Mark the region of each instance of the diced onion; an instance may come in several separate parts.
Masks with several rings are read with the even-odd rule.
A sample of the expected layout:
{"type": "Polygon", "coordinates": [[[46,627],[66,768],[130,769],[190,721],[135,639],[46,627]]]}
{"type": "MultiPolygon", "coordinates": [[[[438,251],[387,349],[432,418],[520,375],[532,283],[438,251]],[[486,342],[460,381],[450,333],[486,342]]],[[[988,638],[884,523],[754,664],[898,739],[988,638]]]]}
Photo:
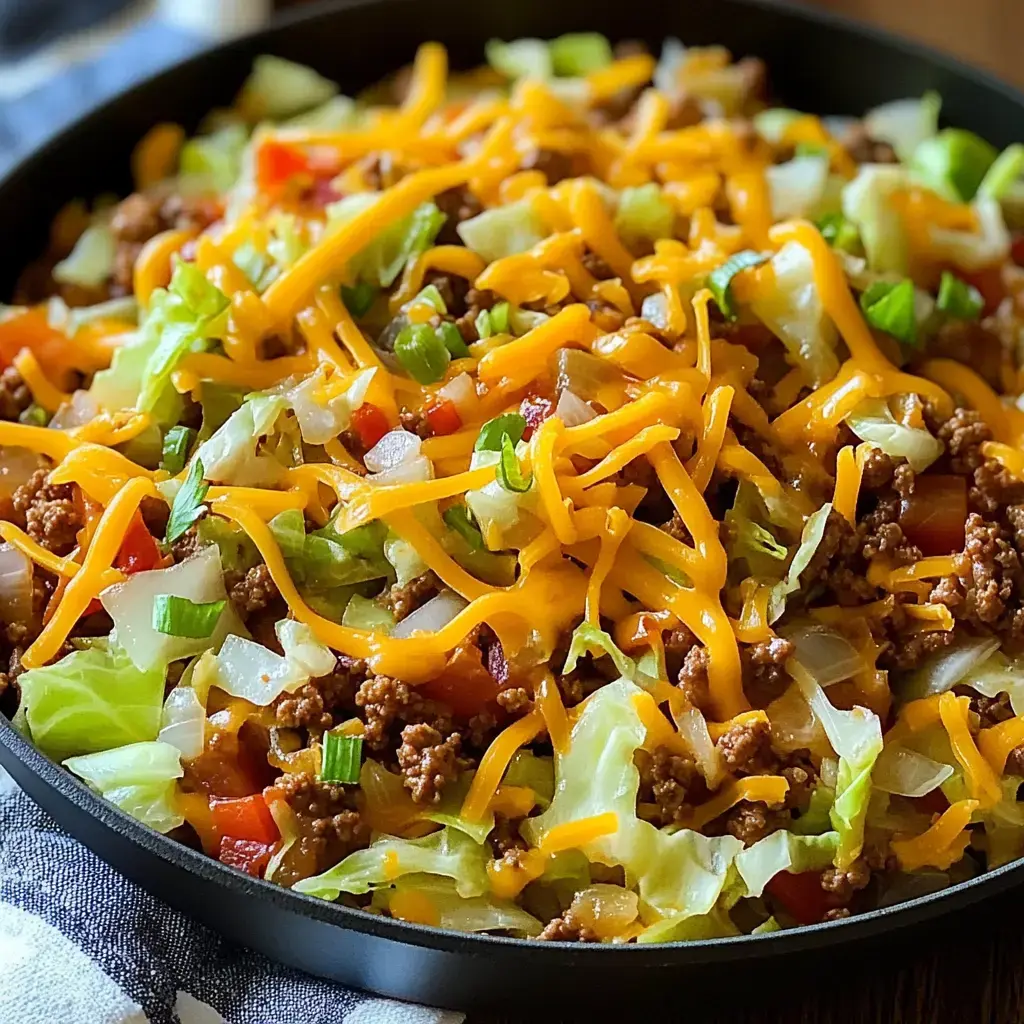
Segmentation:
{"type": "Polygon", "coordinates": [[[391,634],[393,638],[405,638],[416,632],[435,633],[452,621],[467,605],[466,601],[453,591],[445,590],[427,602],[396,625],[391,634]]]}
{"type": "Polygon", "coordinates": [[[1000,646],[998,639],[990,637],[965,637],[952,646],[943,649],[929,656],[919,668],[913,672],[899,689],[900,699],[906,702],[946,692],[962,681],[978,666],[987,660],[1000,646]]]}
{"type": "Polygon", "coordinates": [[[669,325],[667,300],[662,293],[658,292],[645,297],[641,306],[641,318],[660,330],[667,329],[669,325]]]}
{"type": "Polygon", "coordinates": [[[822,626],[802,626],[786,631],[786,636],[795,646],[795,658],[806,671],[823,687],[849,678],[865,668],[864,659],[847,639],[839,633],[822,626]]]}
{"type": "Polygon", "coordinates": [[[676,723],[680,735],[689,748],[701,773],[710,789],[714,789],[720,780],[723,772],[721,755],[711,738],[705,718],[699,710],[691,707],[676,717],[676,723]]]}
{"type": "Polygon", "coordinates": [[[433,465],[430,459],[422,455],[418,455],[408,461],[381,472],[368,474],[365,480],[380,485],[389,485],[413,483],[426,481],[433,478],[433,465]]]}
{"type": "Polygon", "coordinates": [[[827,157],[811,156],[799,156],[785,163],[767,167],[765,173],[769,189],[772,215],[775,220],[810,215],[818,205],[824,193],[828,177],[829,163],[827,157]]]}
{"type": "Polygon", "coordinates": [[[79,389],[74,392],[70,400],[62,404],[49,423],[50,428],[55,429],[68,430],[82,425],[89,422],[97,416],[100,410],[95,398],[87,391],[79,389]]]}
{"type": "Polygon", "coordinates": [[[438,397],[451,402],[456,408],[464,422],[471,418],[478,405],[478,399],[473,378],[467,373],[460,373],[438,390],[438,397]]]}
{"type": "Polygon", "coordinates": [[[284,619],[275,624],[275,631],[287,658],[297,667],[314,678],[326,675],[334,670],[337,660],[335,656],[327,646],[319,642],[308,625],[291,619],[284,619]]]}
{"type": "Polygon", "coordinates": [[[597,417],[597,414],[592,407],[577,396],[570,389],[565,389],[561,393],[553,414],[561,419],[566,427],[576,426],[587,422],[597,417]]]}
{"type": "Polygon", "coordinates": [[[189,686],[178,686],[171,691],[164,703],[158,740],[171,745],[178,749],[183,757],[188,759],[198,757],[204,749],[206,712],[203,705],[194,689],[189,686]]]}
{"type": "Polygon", "coordinates": [[[636,893],[620,886],[598,882],[576,893],[571,906],[574,919],[593,931],[599,939],[611,939],[625,931],[637,919],[639,912],[639,899],[636,893]]]}
{"type": "Polygon", "coordinates": [[[422,441],[417,435],[409,431],[399,428],[388,432],[365,454],[364,463],[368,471],[375,473],[386,472],[415,459],[420,453],[422,441]]]}
{"type": "Polygon", "coordinates": [[[953,774],[953,767],[934,760],[924,755],[896,744],[890,744],[884,748],[877,760],[872,773],[872,782],[876,789],[889,793],[914,798],[923,797],[937,788],[953,774]]]}
{"type": "Polygon", "coordinates": [[[11,623],[28,621],[32,617],[33,571],[32,562],[24,553],[8,544],[0,544],[0,620],[11,623]]]}
{"type": "Polygon", "coordinates": [[[41,465],[39,457],[33,452],[27,449],[13,446],[0,446],[0,499],[10,498],[18,488],[28,481],[31,476],[41,465]]]}

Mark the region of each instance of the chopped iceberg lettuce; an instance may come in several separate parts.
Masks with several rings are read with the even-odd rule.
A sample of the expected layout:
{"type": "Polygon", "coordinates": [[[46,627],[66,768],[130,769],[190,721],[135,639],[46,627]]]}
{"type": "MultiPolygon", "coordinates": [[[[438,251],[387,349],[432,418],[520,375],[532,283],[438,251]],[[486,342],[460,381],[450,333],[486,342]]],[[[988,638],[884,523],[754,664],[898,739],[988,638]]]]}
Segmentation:
{"type": "Polygon", "coordinates": [[[458,234],[466,246],[478,254],[489,263],[508,256],[527,251],[542,240],[546,234],[544,222],[536,211],[530,197],[489,209],[476,216],[460,223],[457,228],[458,234]]]}
{"type": "Polygon", "coordinates": [[[278,120],[295,116],[327,102],[339,92],[336,84],[320,75],[310,67],[272,55],[262,55],[255,58],[252,70],[236,100],[236,108],[251,122],[267,119],[278,120]]]}
{"type": "Polygon", "coordinates": [[[929,91],[919,98],[910,98],[891,101],[870,110],[864,117],[864,126],[870,138],[891,145],[900,161],[906,163],[911,159],[920,144],[936,135],[942,102],[938,93],[929,91]]]}
{"type": "Polygon", "coordinates": [[[943,444],[925,429],[906,426],[895,419],[885,399],[864,399],[846,418],[846,423],[857,437],[870,443],[892,457],[904,457],[916,473],[922,472],[942,455],[944,450],[943,444]]]}
{"type": "Polygon", "coordinates": [[[272,432],[279,416],[288,405],[284,395],[255,394],[247,397],[244,402],[211,437],[200,446],[195,456],[202,464],[206,480],[238,486],[267,486],[278,482],[283,474],[283,467],[273,456],[257,452],[261,439],[272,432]]]}
{"type": "Polygon", "coordinates": [[[53,279],[63,284],[76,285],[85,288],[99,288],[113,273],[117,242],[109,225],[96,222],[85,229],[69,255],[53,268],[53,279]]]}
{"type": "Polygon", "coordinates": [[[861,166],[855,178],[847,184],[843,191],[842,201],[843,213],[858,229],[869,268],[878,273],[890,273],[906,276],[908,268],[908,240],[903,221],[893,202],[894,194],[908,186],[909,178],[905,169],[898,166],[867,164],[861,166]]]}
{"type": "Polygon", "coordinates": [[[736,857],[735,866],[745,885],[747,897],[760,897],[767,883],[780,872],[801,873],[811,871],[820,871],[832,863],[838,849],[839,835],[835,832],[828,832],[822,835],[796,835],[784,830],[780,830],[746,848],[736,857]]]}
{"type": "Polygon", "coordinates": [[[769,623],[775,623],[785,611],[787,598],[800,589],[800,576],[810,563],[824,535],[826,525],[832,510],[832,503],[827,503],[808,517],[802,530],[800,542],[794,554],[785,578],[774,586],[769,603],[769,623]]]}

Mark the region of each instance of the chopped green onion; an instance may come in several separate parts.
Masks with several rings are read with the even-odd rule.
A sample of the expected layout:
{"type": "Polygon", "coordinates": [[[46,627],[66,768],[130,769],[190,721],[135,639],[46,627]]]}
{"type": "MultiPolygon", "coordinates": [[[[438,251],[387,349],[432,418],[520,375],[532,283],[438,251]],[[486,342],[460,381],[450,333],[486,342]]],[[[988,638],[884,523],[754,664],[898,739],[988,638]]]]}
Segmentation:
{"type": "Polygon", "coordinates": [[[613,59],[612,49],[606,37],[598,33],[589,32],[565,34],[551,41],[548,45],[554,73],[558,76],[569,77],[584,76],[611,63],[613,59]]]}
{"type": "Polygon", "coordinates": [[[897,283],[882,281],[875,282],[861,295],[860,303],[868,321],[873,327],[886,332],[905,344],[914,345],[917,340],[917,324],[915,310],[915,298],[913,282],[907,278],[897,283]]]}
{"type": "Polygon", "coordinates": [[[489,310],[489,317],[491,329],[494,334],[510,333],[510,303],[502,301],[496,304],[489,310]]]}
{"type": "Polygon", "coordinates": [[[937,309],[954,318],[966,320],[974,320],[978,319],[984,306],[984,298],[977,288],[958,278],[949,271],[943,271],[937,298],[937,309]]]}
{"type": "Polygon", "coordinates": [[[210,486],[203,480],[204,468],[200,458],[193,461],[187,477],[174,498],[167,525],[166,539],[167,543],[172,543],[183,535],[188,529],[205,511],[205,507],[202,503],[210,486]]]}
{"type": "Polygon", "coordinates": [[[855,251],[859,244],[859,234],[855,225],[841,212],[834,212],[825,215],[816,223],[824,239],[832,248],[849,252],[855,251]]]}
{"type": "Polygon", "coordinates": [[[212,635],[227,603],[225,599],[206,603],[196,603],[186,598],[172,595],[157,595],[154,600],[151,620],[153,629],[165,635],[197,639],[206,639],[212,635]]]}
{"type": "Polygon", "coordinates": [[[821,143],[803,141],[796,144],[794,154],[797,157],[804,157],[808,156],[819,157],[826,157],[830,156],[828,147],[821,143]]]}
{"type": "Polygon", "coordinates": [[[436,329],[437,334],[452,358],[464,358],[469,356],[469,350],[456,324],[451,321],[443,321],[436,329]]]}
{"type": "Polygon", "coordinates": [[[320,777],[321,781],[355,785],[359,780],[363,741],[362,737],[343,735],[328,731],[323,737],[323,753],[320,777]]]}
{"type": "Polygon", "coordinates": [[[502,436],[500,459],[496,469],[496,479],[505,490],[516,493],[526,493],[532,485],[532,473],[527,476],[523,475],[515,448],[515,444],[507,433],[502,436]]]}
{"type": "Polygon", "coordinates": [[[445,344],[432,327],[426,324],[409,325],[402,329],[395,340],[394,347],[395,354],[402,366],[418,383],[426,385],[439,382],[443,379],[451,357],[445,344]]]}
{"type": "Polygon", "coordinates": [[[735,254],[708,275],[706,284],[723,315],[731,320],[736,318],[737,313],[732,303],[731,286],[733,278],[742,271],[766,262],[768,255],[750,250],[744,250],[735,254]]]}
{"type": "Polygon", "coordinates": [[[185,465],[188,453],[196,435],[193,429],[179,425],[171,428],[163,438],[162,457],[160,468],[174,476],[181,472],[185,465]]]}
{"type": "Polygon", "coordinates": [[[25,424],[37,426],[45,426],[49,423],[50,417],[44,408],[36,404],[32,404],[19,415],[19,422],[25,424]]]}
{"type": "Polygon", "coordinates": [[[1019,178],[1024,170],[1024,145],[1016,143],[1004,149],[987,171],[978,188],[977,195],[1000,200],[1019,178]]]}
{"type": "Polygon", "coordinates": [[[421,303],[425,303],[430,306],[439,314],[443,315],[448,312],[446,304],[439,290],[436,285],[430,284],[423,288],[414,298],[411,304],[421,303]]]}
{"type": "Polygon", "coordinates": [[[378,288],[371,283],[363,281],[351,287],[342,285],[341,294],[344,303],[349,312],[356,318],[362,317],[371,309],[378,295],[378,288]]]}
{"type": "Polygon", "coordinates": [[[486,422],[481,428],[474,446],[474,451],[501,451],[502,447],[503,436],[507,435],[511,440],[513,445],[517,444],[522,438],[527,426],[525,418],[519,413],[505,413],[486,422]]]}
{"type": "Polygon", "coordinates": [[[466,506],[461,504],[452,506],[445,510],[442,517],[445,524],[465,541],[472,550],[483,550],[484,546],[481,532],[475,523],[470,512],[466,506]]]}
{"type": "Polygon", "coordinates": [[[962,129],[947,128],[919,144],[911,160],[910,169],[919,180],[948,199],[967,202],[974,198],[986,174],[997,159],[997,152],[989,143],[970,131],[962,129]]]}

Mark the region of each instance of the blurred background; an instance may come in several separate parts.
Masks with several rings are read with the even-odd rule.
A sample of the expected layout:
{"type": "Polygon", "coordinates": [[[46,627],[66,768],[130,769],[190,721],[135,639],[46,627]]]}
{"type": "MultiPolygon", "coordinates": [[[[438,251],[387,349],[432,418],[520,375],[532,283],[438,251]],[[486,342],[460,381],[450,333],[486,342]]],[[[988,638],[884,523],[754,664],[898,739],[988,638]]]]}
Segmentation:
{"type": "MultiPolygon", "coordinates": [[[[214,40],[258,27],[282,9],[295,7],[309,0],[0,0],[0,173],[25,151],[111,94],[214,40]]],[[[1024,88],[1024,62],[1019,55],[1020,40],[1024,37],[1024,0],[804,0],[805,4],[852,16],[928,43],[988,69],[1024,88]]]]}

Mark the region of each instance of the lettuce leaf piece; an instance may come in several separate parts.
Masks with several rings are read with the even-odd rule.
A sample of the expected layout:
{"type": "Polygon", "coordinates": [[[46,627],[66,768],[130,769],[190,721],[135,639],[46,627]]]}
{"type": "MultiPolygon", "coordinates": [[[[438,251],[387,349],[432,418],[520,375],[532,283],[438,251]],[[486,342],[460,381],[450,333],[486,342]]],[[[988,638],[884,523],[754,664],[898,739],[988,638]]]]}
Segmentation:
{"type": "Polygon", "coordinates": [[[449,879],[433,875],[413,875],[400,878],[392,888],[377,890],[371,903],[375,908],[390,909],[393,896],[413,893],[428,900],[437,915],[436,925],[442,928],[464,932],[507,932],[519,936],[534,936],[540,933],[542,926],[538,920],[512,902],[497,899],[489,895],[466,897],[459,895],[455,884],[449,879]]]}
{"type": "Polygon", "coordinates": [[[538,805],[543,809],[549,806],[554,795],[555,783],[552,757],[538,756],[528,749],[520,749],[512,758],[503,780],[503,784],[526,787],[532,789],[537,798],[538,805]]]}
{"type": "Polygon", "coordinates": [[[638,669],[637,664],[621,651],[608,633],[585,621],[574,630],[566,660],[562,670],[562,674],[568,674],[574,670],[580,657],[588,653],[597,656],[606,655],[610,657],[622,677],[641,686],[648,687],[657,682],[638,669]]]}
{"type": "Polygon", "coordinates": [[[769,623],[775,623],[785,611],[787,598],[800,589],[800,576],[810,563],[823,537],[829,516],[832,510],[832,503],[827,503],[808,517],[802,530],[800,542],[794,554],[785,578],[773,587],[769,603],[769,623]]]}
{"type": "Polygon", "coordinates": [[[386,608],[373,599],[367,598],[357,593],[353,593],[348,599],[343,610],[341,618],[341,624],[347,627],[389,634],[397,623],[393,614],[386,608]]]}
{"type": "Polygon", "coordinates": [[[842,189],[842,212],[858,228],[869,268],[878,273],[892,273],[904,277],[908,273],[909,244],[903,220],[893,202],[894,194],[910,185],[909,176],[905,168],[899,166],[869,164],[861,166],[855,178],[842,189]]]}
{"type": "Polygon", "coordinates": [[[158,832],[166,833],[183,824],[184,818],[175,804],[176,779],[183,776],[179,751],[169,744],[157,740],[133,743],[104,751],[68,758],[63,761],[64,766],[81,778],[95,791],[130,815],[158,832]]]}
{"type": "Polygon", "coordinates": [[[836,354],[837,334],[834,324],[826,313],[814,280],[814,267],[809,252],[796,242],[787,242],[770,260],[774,273],[775,287],[750,303],[750,309],[782,342],[786,349],[789,362],[803,371],[809,383],[816,387],[832,379],[839,370],[839,361],[836,354]]]}
{"type": "Polygon", "coordinates": [[[798,670],[795,674],[798,687],[827,734],[829,741],[839,758],[834,802],[830,812],[832,825],[839,837],[835,863],[845,868],[859,855],[863,845],[864,825],[871,793],[871,773],[883,746],[881,725],[877,715],[861,706],[848,711],[835,708],[830,702],[821,686],[805,672],[798,670]]]}
{"type": "Polygon", "coordinates": [[[846,423],[857,437],[872,444],[890,456],[905,458],[915,472],[922,472],[944,453],[944,445],[926,429],[905,426],[894,417],[885,399],[864,399],[846,418],[846,423]]]}
{"type": "Polygon", "coordinates": [[[658,185],[652,182],[641,186],[629,187],[622,190],[614,222],[617,232],[629,243],[641,240],[653,241],[673,237],[675,211],[672,205],[664,198],[658,185]]]}
{"type": "Polygon", "coordinates": [[[783,163],[768,166],[764,171],[769,190],[772,217],[776,220],[813,216],[820,208],[829,178],[829,160],[827,155],[799,155],[783,163]]]}
{"type": "Polygon", "coordinates": [[[908,163],[921,143],[937,134],[938,119],[942,103],[940,95],[933,91],[929,91],[919,98],[900,99],[888,102],[870,110],[864,117],[864,125],[871,138],[891,145],[901,163],[908,163]]]}
{"type": "Polygon", "coordinates": [[[546,234],[544,222],[535,209],[531,199],[525,198],[515,202],[489,209],[459,224],[457,231],[464,244],[482,257],[489,263],[504,257],[527,251],[543,239],[546,234]]]}
{"type": "Polygon", "coordinates": [[[295,116],[285,121],[284,126],[291,128],[300,128],[306,131],[315,132],[339,131],[357,127],[361,118],[361,113],[354,99],[344,95],[337,95],[304,113],[295,116]]]}
{"type": "Polygon", "coordinates": [[[303,514],[298,510],[288,510],[277,515],[268,523],[281,548],[293,578],[298,583],[317,588],[348,585],[392,576],[392,568],[383,551],[388,529],[382,522],[374,521],[342,534],[338,533],[331,524],[306,534],[303,514]]]}
{"type": "Polygon", "coordinates": [[[283,474],[283,466],[273,456],[256,452],[261,439],[272,433],[279,416],[286,409],[287,403],[285,396],[256,393],[247,397],[243,403],[198,449],[195,456],[203,465],[205,480],[238,486],[267,486],[278,482],[283,474]]]}
{"type": "MultiPolygon", "coordinates": [[[[433,202],[425,202],[411,213],[378,233],[374,241],[355,256],[349,263],[349,273],[358,280],[382,287],[389,287],[402,272],[407,262],[430,247],[444,223],[445,217],[433,202]]],[[[326,207],[328,231],[335,230],[377,202],[380,193],[355,193],[326,207]]]]}
{"type": "Polygon", "coordinates": [[[121,648],[111,644],[73,652],[52,665],[30,670],[19,677],[26,717],[35,745],[54,760],[103,751],[133,743],[155,739],[160,726],[165,674],[163,669],[140,671],[121,648]]]}
{"type": "Polygon", "coordinates": [[[217,516],[205,516],[195,525],[200,546],[214,545],[219,549],[221,566],[226,570],[245,573],[260,562],[258,551],[246,533],[234,524],[217,516]]]}
{"type": "Polygon", "coordinates": [[[796,835],[784,830],[779,830],[742,851],[736,858],[736,868],[743,880],[749,897],[760,897],[767,883],[779,872],[799,873],[822,870],[832,863],[838,849],[839,837],[836,832],[828,832],[822,835],[796,835]]]}
{"type": "Polygon", "coordinates": [[[85,288],[99,288],[113,273],[117,243],[112,230],[107,224],[95,223],[85,229],[69,255],[53,268],[53,279],[61,283],[81,286],[85,288]]]}
{"type": "Polygon", "coordinates": [[[790,831],[799,835],[820,835],[829,830],[831,825],[830,816],[831,810],[835,797],[834,791],[823,783],[819,783],[812,791],[808,808],[796,819],[790,824],[790,831]]]}
{"type": "Polygon", "coordinates": [[[548,43],[542,40],[533,38],[522,38],[507,43],[497,39],[490,39],[485,46],[486,58],[491,67],[514,80],[527,77],[543,80],[551,78],[554,72],[552,56],[548,43]]]}
{"type": "Polygon", "coordinates": [[[930,251],[936,259],[946,261],[967,271],[974,271],[1005,262],[1010,251],[1011,238],[1005,222],[1000,203],[995,198],[979,196],[973,204],[978,224],[979,231],[964,231],[929,225],[930,251]]]}
{"type": "Polygon", "coordinates": [[[618,818],[618,831],[589,842],[582,850],[589,860],[624,867],[628,886],[637,888],[641,899],[661,915],[679,920],[708,914],[714,908],[724,888],[730,867],[743,844],[732,836],[710,837],[685,829],[669,834],[636,817],[639,776],[632,754],[644,742],[645,730],[632,701],[641,690],[624,678],[602,687],[588,700],[572,731],[569,751],[555,757],[556,793],[545,813],[525,820],[520,832],[535,847],[551,829],[561,824],[612,811],[618,818]]]}
{"type": "Polygon", "coordinates": [[[461,815],[462,804],[467,794],[475,772],[467,771],[461,773],[457,779],[445,787],[440,802],[432,808],[425,809],[424,819],[444,826],[448,826],[468,836],[479,844],[483,844],[494,826],[494,813],[487,812],[479,821],[469,821],[461,815]]]}
{"type": "Polygon", "coordinates": [[[771,531],[759,521],[765,517],[765,511],[756,487],[747,481],[740,481],[732,507],[725,513],[725,521],[728,527],[726,546],[730,561],[744,559],[752,575],[777,578],[788,555],[788,548],[777,541],[771,531]]]}
{"type": "Polygon", "coordinates": [[[190,138],[183,146],[179,158],[179,174],[184,188],[191,191],[206,190],[217,193],[225,193],[235,185],[242,173],[243,158],[249,138],[249,131],[244,125],[235,123],[227,125],[211,133],[190,138]]]}
{"type": "Polygon", "coordinates": [[[356,851],[327,871],[295,883],[293,890],[333,902],[342,892],[360,894],[386,886],[408,874],[425,874],[443,876],[454,880],[456,894],[468,898],[483,896],[490,888],[486,872],[487,852],[470,837],[448,826],[423,838],[410,840],[383,835],[365,849],[356,851]]]}
{"type": "Polygon", "coordinates": [[[236,100],[236,108],[251,122],[267,119],[276,120],[292,117],[328,101],[338,93],[338,86],[307,66],[272,55],[260,55],[254,59],[252,70],[236,100]]]}

